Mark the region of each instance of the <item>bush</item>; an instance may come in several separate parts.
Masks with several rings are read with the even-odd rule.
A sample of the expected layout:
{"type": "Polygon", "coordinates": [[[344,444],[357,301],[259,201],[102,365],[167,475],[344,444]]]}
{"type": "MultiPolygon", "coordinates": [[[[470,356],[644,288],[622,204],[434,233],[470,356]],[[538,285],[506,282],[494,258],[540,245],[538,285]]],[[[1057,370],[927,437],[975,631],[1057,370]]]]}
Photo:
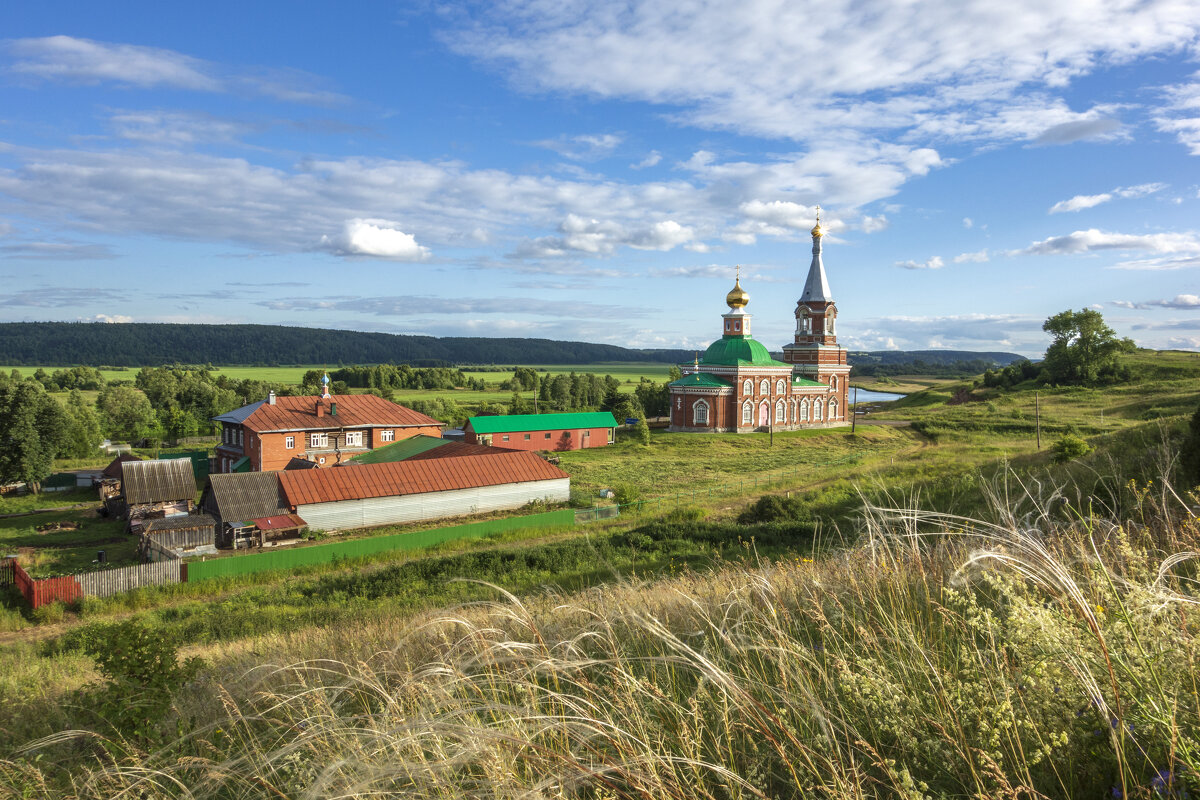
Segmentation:
{"type": "Polygon", "coordinates": [[[641,500],[642,496],[639,490],[633,486],[626,484],[613,486],[614,500],[617,505],[624,507],[628,507],[628,510],[636,510],[640,509],[642,504],[641,500]]]}
{"type": "Polygon", "coordinates": [[[1067,433],[1058,439],[1051,447],[1055,463],[1064,463],[1074,460],[1091,452],[1092,448],[1080,437],[1071,433],[1067,433]]]}
{"type": "Polygon", "coordinates": [[[772,495],[764,495],[752,505],[747,507],[738,517],[738,522],[742,524],[753,524],[799,520],[808,517],[808,512],[806,507],[799,497],[772,495]]]}

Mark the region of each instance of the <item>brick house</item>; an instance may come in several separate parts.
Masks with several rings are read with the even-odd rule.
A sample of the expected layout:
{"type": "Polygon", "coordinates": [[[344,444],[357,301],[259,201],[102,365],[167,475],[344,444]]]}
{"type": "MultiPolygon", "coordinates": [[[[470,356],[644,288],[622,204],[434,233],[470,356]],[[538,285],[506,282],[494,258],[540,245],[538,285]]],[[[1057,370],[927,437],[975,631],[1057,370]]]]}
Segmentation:
{"type": "Polygon", "coordinates": [[[440,436],[443,423],[413,410],[370,394],[329,397],[283,397],[271,392],[266,399],[212,418],[221,425],[221,442],[215,450],[214,471],[219,473],[282,470],[294,459],[304,459],[321,466],[332,466],[356,455],[415,435],[440,436]]]}
{"type": "Polygon", "coordinates": [[[464,428],[465,442],[515,450],[536,451],[562,451],[604,446],[613,442],[617,423],[611,412],[578,412],[570,413],[533,414],[471,417],[464,428]]]}

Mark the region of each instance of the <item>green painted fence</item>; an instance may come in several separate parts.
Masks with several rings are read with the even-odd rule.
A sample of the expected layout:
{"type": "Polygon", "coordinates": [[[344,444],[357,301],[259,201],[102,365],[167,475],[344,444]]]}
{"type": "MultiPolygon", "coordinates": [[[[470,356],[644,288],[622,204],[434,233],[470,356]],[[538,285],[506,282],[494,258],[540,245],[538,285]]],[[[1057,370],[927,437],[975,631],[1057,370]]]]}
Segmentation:
{"type": "Polygon", "coordinates": [[[573,526],[576,514],[571,508],[545,513],[477,522],[450,527],[353,540],[313,546],[190,562],[186,565],[188,582],[274,570],[289,570],[299,567],[332,562],[337,559],[353,559],[393,550],[414,550],[457,539],[479,537],[499,532],[521,529],[573,526]]]}

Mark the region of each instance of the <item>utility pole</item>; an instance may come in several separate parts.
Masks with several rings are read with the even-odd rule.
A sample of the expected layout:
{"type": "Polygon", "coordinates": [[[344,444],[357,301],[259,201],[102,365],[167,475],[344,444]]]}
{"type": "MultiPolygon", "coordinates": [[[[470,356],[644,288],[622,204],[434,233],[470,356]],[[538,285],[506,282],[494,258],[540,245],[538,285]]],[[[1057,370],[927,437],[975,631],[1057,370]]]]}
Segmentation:
{"type": "Polygon", "coordinates": [[[1037,448],[1039,451],[1041,446],[1040,439],[1040,413],[1039,396],[1037,392],[1035,392],[1035,414],[1036,426],[1037,448]]]}
{"type": "Polygon", "coordinates": [[[852,430],[852,435],[854,435],[856,424],[857,410],[856,412],[857,398],[857,387],[853,387],[854,391],[854,401],[851,406],[852,430]]]}

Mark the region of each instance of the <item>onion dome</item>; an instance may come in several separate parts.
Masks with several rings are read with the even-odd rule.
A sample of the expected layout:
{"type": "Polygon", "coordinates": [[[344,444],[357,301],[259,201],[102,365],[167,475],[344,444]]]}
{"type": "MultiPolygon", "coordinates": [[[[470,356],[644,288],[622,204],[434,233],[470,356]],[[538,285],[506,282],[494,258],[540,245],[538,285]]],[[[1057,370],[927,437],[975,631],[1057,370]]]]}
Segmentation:
{"type": "Polygon", "coordinates": [[[811,230],[811,234],[814,238],[823,236],[824,230],[820,224],[820,215],[821,209],[819,205],[816,208],[816,222],[813,229],[811,230]]]}
{"type": "Polygon", "coordinates": [[[726,302],[729,307],[733,309],[739,309],[743,308],[748,304],[750,297],[748,293],[740,286],[740,275],[735,281],[735,287],[726,295],[726,302]]]}

